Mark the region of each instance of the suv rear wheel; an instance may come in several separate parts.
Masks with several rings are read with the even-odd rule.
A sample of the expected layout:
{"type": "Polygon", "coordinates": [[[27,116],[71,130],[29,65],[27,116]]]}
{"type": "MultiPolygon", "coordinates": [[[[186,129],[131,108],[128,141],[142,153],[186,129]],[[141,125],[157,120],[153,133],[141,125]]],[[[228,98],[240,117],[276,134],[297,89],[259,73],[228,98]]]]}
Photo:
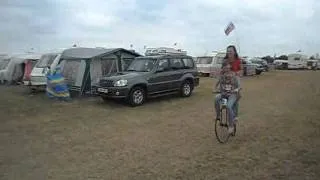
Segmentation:
{"type": "Polygon", "coordinates": [[[183,82],[181,86],[180,91],[182,97],[187,97],[191,96],[193,89],[193,84],[188,80],[187,80],[183,82]]]}
{"type": "Polygon", "coordinates": [[[134,107],[134,106],[138,106],[143,104],[145,102],[146,96],[146,92],[144,88],[137,86],[139,87],[134,87],[131,91],[129,95],[128,100],[129,104],[134,107]]]}
{"type": "Polygon", "coordinates": [[[103,96],[101,96],[101,98],[104,102],[108,102],[109,99],[107,97],[103,96]]]}

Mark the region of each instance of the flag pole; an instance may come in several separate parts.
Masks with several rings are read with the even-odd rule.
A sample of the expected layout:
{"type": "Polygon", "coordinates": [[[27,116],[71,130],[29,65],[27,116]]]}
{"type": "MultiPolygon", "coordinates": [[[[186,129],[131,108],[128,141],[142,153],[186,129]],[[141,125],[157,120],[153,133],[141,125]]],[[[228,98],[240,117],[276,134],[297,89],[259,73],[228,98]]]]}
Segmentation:
{"type": "Polygon", "coordinates": [[[239,55],[241,51],[240,50],[239,37],[238,38],[237,28],[234,29],[235,32],[233,33],[235,33],[236,43],[237,48],[239,55]]]}
{"type": "Polygon", "coordinates": [[[225,30],[224,31],[227,36],[233,31],[236,31],[234,32],[235,36],[235,45],[237,48],[239,53],[240,53],[240,49],[239,40],[236,30],[237,32],[237,29],[233,22],[231,21],[227,26],[225,30]]]}

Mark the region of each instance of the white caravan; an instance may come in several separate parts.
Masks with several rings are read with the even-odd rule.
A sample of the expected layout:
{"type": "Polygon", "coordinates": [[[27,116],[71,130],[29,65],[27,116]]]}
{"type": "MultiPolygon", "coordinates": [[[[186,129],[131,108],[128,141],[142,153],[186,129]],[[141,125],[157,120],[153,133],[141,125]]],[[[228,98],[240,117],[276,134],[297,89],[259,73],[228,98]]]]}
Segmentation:
{"type": "Polygon", "coordinates": [[[25,85],[31,86],[32,89],[42,88],[46,86],[46,75],[50,67],[51,70],[54,70],[57,65],[58,64],[60,59],[61,53],[45,53],[47,54],[43,54],[38,62],[33,69],[31,73],[31,77],[29,82],[27,84],[25,81],[25,85]]]}
{"type": "Polygon", "coordinates": [[[288,57],[288,69],[307,69],[307,66],[308,56],[306,55],[295,53],[291,54],[289,54],[288,57]]]}
{"type": "Polygon", "coordinates": [[[197,66],[196,64],[199,73],[205,75],[210,76],[217,77],[220,71],[224,57],[226,56],[226,53],[224,52],[215,52],[211,55],[207,56],[201,56],[197,57],[197,66]]]}

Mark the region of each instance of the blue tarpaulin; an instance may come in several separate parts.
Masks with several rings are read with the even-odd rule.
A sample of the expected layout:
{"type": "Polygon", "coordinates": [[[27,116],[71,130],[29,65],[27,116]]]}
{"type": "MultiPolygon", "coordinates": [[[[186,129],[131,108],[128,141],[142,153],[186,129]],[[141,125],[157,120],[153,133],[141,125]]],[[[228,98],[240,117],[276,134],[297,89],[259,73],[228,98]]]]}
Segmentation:
{"type": "Polygon", "coordinates": [[[49,70],[46,77],[47,77],[47,82],[46,93],[49,98],[52,98],[62,100],[70,100],[70,94],[68,88],[60,71],[60,67],[56,67],[56,69],[52,72],[49,70]]]}

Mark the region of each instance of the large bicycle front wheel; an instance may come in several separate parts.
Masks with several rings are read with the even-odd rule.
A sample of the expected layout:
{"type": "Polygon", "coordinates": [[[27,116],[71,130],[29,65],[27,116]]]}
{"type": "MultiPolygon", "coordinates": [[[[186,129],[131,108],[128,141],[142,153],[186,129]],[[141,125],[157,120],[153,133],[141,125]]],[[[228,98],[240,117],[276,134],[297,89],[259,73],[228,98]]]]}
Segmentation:
{"type": "Polygon", "coordinates": [[[223,143],[227,142],[230,136],[230,134],[228,132],[228,112],[226,108],[224,106],[220,111],[220,120],[215,120],[215,134],[218,141],[218,142],[223,143]]]}

